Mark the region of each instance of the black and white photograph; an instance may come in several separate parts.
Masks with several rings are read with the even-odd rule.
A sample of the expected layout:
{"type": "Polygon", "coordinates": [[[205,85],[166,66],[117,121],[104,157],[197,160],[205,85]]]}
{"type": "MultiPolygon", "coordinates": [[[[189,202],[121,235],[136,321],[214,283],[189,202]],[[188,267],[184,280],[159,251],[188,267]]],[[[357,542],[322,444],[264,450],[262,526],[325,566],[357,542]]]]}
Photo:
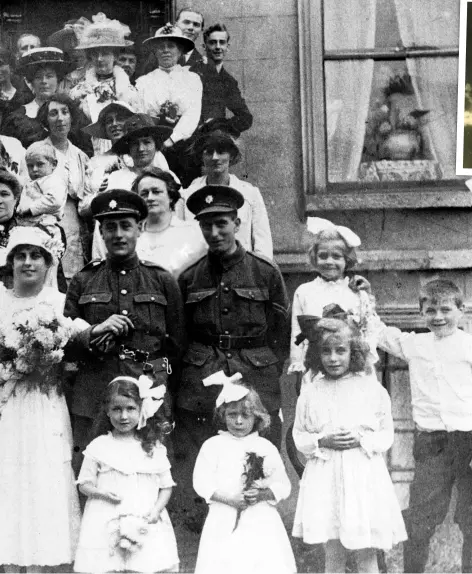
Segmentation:
{"type": "Polygon", "coordinates": [[[0,2],[0,541],[0,573],[143,573],[236,574],[472,572],[472,0],[18,0],[0,2]]]}

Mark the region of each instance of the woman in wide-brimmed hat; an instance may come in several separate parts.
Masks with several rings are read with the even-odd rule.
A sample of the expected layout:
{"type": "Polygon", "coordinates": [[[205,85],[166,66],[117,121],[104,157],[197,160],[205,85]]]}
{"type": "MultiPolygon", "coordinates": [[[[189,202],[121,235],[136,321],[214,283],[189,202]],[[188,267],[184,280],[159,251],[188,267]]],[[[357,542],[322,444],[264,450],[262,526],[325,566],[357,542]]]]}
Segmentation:
{"type": "MultiPolygon", "coordinates": [[[[241,180],[230,172],[230,167],[238,163],[242,157],[238,146],[229,131],[219,129],[205,133],[205,129],[196,143],[194,152],[198,159],[202,161],[206,175],[196,178],[187,189],[182,190],[182,196],[185,201],[199,189],[207,185],[222,185],[229,186],[237,190],[243,195],[245,200],[243,206],[237,211],[241,222],[240,227],[236,237],[245,249],[261,254],[271,259],[273,255],[273,245],[268,215],[262,195],[259,189],[247,181],[241,180]]],[[[193,219],[193,214],[181,204],[177,210],[183,219],[193,219]]],[[[215,122],[214,126],[223,127],[225,123],[215,122]]]]}
{"type": "Polygon", "coordinates": [[[30,82],[35,97],[32,101],[20,107],[5,118],[2,127],[2,132],[6,135],[19,139],[25,148],[35,142],[45,138],[48,134],[36,119],[39,108],[47,99],[57,91],[58,84],[67,71],[67,67],[62,50],[55,48],[38,48],[30,50],[21,56],[17,70],[21,74],[30,82]]]}
{"type": "MultiPolygon", "coordinates": [[[[144,114],[134,114],[127,119],[124,124],[124,135],[114,143],[110,151],[121,159],[122,168],[106,173],[100,185],[99,192],[115,188],[131,190],[134,181],[144,170],[150,167],[155,167],[165,170],[169,169],[166,159],[160,151],[163,142],[171,134],[171,128],[157,124],[153,118],[144,114]]],[[[106,248],[96,225],[92,248],[92,254],[93,258],[106,256],[106,248]]]]}
{"type": "Polygon", "coordinates": [[[144,112],[158,119],[160,124],[166,124],[172,128],[172,134],[164,143],[164,152],[173,170],[178,169],[178,156],[182,148],[182,143],[189,139],[197,127],[200,117],[201,110],[202,84],[199,76],[178,64],[180,56],[194,48],[194,42],[184,36],[180,29],[168,24],[156,31],[154,36],[144,41],[144,45],[153,49],[158,63],[158,68],[138,79],[136,84],[141,100],[141,105],[144,112]]]}
{"type": "MultiPolygon", "coordinates": [[[[92,122],[96,122],[102,108],[111,102],[118,100],[123,101],[130,105],[135,111],[139,111],[140,106],[138,94],[135,88],[131,85],[127,74],[116,62],[119,49],[134,44],[125,38],[130,32],[129,28],[116,20],[110,20],[102,12],[92,17],[93,22],[82,30],[76,50],[84,50],[90,65],[86,70],[84,80],[75,86],[69,93],[72,98],[79,101],[82,110],[92,122]]],[[[103,153],[110,149],[110,140],[93,137],[94,150],[95,154],[103,153]]]]}
{"type": "Polygon", "coordinates": [[[59,86],[59,91],[69,93],[71,89],[85,78],[86,66],[86,58],[84,50],[76,50],[79,42],[79,37],[83,33],[83,29],[90,24],[89,20],[83,17],[79,17],[81,18],[68,20],[61,29],[50,35],[47,40],[49,46],[57,47],[63,51],[65,55],[65,59],[70,65],[71,71],[64,77],[59,86]]]}

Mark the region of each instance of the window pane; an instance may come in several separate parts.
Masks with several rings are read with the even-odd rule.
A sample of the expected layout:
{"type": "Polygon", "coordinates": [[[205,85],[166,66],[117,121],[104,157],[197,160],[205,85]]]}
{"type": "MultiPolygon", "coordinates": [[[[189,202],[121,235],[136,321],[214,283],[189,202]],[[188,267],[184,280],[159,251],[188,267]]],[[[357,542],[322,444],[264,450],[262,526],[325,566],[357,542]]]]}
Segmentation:
{"type": "Polygon", "coordinates": [[[360,60],[330,61],[325,62],[327,111],[326,116],[328,147],[328,181],[333,182],[358,181],[362,182],[431,180],[455,178],[455,146],[457,98],[457,58],[440,57],[387,61],[360,60]]]}
{"type": "Polygon", "coordinates": [[[459,29],[459,0],[325,0],[323,4],[324,42],[325,50],[353,50],[367,48],[393,48],[402,46],[409,47],[437,47],[458,45],[459,29]]]}

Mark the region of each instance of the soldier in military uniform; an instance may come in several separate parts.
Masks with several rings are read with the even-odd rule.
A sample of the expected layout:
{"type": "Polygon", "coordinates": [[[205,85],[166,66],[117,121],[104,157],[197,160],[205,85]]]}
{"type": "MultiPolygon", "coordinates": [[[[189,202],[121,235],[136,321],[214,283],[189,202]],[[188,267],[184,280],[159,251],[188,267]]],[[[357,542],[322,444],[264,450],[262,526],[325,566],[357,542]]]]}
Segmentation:
{"type": "MultiPolygon", "coordinates": [[[[281,442],[281,425],[279,410],[281,405],[280,376],[282,345],[288,333],[288,314],[289,302],[283,279],[277,266],[271,261],[244,249],[235,238],[240,222],[236,211],[245,203],[242,194],[230,186],[204,186],[189,197],[187,208],[195,214],[209,248],[208,254],[182,273],[179,280],[184,302],[189,346],[183,360],[181,381],[177,392],[176,427],[174,438],[177,480],[187,483],[183,488],[189,493],[188,477],[201,444],[216,432],[212,416],[216,398],[221,389],[214,386],[205,387],[201,380],[221,369],[229,376],[240,371],[244,380],[256,389],[271,417],[271,430],[268,437],[279,449],[281,442]]],[[[193,505],[188,499],[181,504],[193,505]]]]}
{"type": "Polygon", "coordinates": [[[139,377],[145,370],[147,374],[153,374],[156,384],[166,383],[173,367],[177,370],[180,351],[184,344],[184,327],[182,301],[178,285],[170,273],[153,263],[139,260],[136,254],[136,242],[139,235],[139,221],[147,217],[147,208],[144,200],[134,193],[123,190],[113,190],[96,196],[91,204],[92,215],[100,222],[100,228],[108,253],[104,261],[92,261],[72,279],[67,294],[65,306],[65,315],[73,318],[81,317],[93,325],[107,321],[114,340],[104,337],[92,342],[89,351],[82,359],[73,389],[71,408],[74,434],[75,454],[74,466],[77,471],[81,461],[81,452],[89,441],[93,421],[98,413],[103,389],[117,375],[139,377]]]}

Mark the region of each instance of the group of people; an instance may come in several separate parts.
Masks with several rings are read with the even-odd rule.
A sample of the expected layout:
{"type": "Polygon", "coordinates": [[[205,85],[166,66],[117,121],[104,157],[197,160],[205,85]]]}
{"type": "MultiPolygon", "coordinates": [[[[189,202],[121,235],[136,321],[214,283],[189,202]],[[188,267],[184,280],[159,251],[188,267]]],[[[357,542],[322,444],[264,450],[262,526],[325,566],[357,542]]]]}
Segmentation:
{"type": "Polygon", "coordinates": [[[456,519],[463,534],[463,571],[472,570],[472,337],[458,329],[463,310],[463,295],[453,282],[439,279],[422,287],[419,307],[430,333],[408,334],[381,323],[369,282],[353,273],[360,239],[352,230],[315,217],[306,222],[314,240],[309,253],[316,277],[296,290],[291,311],[284,280],[273,258],[271,231],[263,199],[258,189],[229,172],[241,156],[236,137],[253,122],[235,80],[222,67],[230,37],[220,23],[204,30],[205,60],[194,47],[204,16],[184,8],[174,25],[166,25],[145,42],[154,49],[145,66],[147,73],[137,77],[128,28],[102,14],[72,22],[51,38],[62,46],[39,47],[35,35],[21,36],[16,71],[23,79],[11,79],[9,52],[0,50],[0,99],[5,103],[1,126],[0,215],[0,507],[7,518],[0,523],[0,560],[5,572],[45,570],[73,564],[75,572],[179,571],[179,555],[171,518],[201,533],[196,572],[296,572],[291,543],[276,507],[292,490],[280,453],[282,439],[280,375],[290,346],[289,372],[300,388],[292,434],[297,448],[306,458],[291,535],[310,545],[324,544],[326,572],[345,572],[348,551],[353,551],[360,572],[378,572],[377,553],[403,541],[405,572],[425,571],[430,537],[447,512],[454,482],[458,488],[456,519]],[[378,346],[409,364],[415,437],[415,472],[408,509],[402,513],[383,457],[395,441],[389,395],[375,375],[378,346]],[[33,98],[13,109],[12,100],[30,91],[33,98]],[[86,54],[86,61],[64,55],[66,49],[86,54]]]}

